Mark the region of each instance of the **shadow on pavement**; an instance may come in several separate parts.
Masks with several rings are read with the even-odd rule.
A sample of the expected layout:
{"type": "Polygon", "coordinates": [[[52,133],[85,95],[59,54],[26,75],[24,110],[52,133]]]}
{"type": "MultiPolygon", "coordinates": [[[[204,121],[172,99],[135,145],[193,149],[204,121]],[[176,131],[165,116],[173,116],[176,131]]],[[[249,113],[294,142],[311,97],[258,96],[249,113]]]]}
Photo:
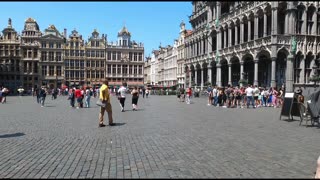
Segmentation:
{"type": "Polygon", "coordinates": [[[22,133],[15,133],[13,134],[8,134],[0,135],[0,138],[5,138],[16,137],[23,136],[26,134],[22,133]]]}
{"type": "Polygon", "coordinates": [[[121,126],[127,124],[125,123],[114,123],[113,127],[114,126],[121,126]]]}

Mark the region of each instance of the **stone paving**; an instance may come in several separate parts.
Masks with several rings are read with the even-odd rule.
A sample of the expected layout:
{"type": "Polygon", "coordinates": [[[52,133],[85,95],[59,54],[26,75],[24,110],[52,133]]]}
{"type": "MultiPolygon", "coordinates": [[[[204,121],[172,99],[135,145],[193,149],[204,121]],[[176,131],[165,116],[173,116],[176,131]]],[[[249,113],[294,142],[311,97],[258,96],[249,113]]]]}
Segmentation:
{"type": "Polygon", "coordinates": [[[48,96],[45,107],[41,107],[32,96],[14,97],[8,97],[8,104],[0,104],[0,178],[167,178],[313,178],[316,167],[316,161],[320,153],[320,129],[303,125],[299,127],[299,121],[293,121],[279,120],[280,109],[269,108],[247,109],[236,109],[218,108],[207,105],[206,99],[202,98],[193,99],[193,104],[189,105],[180,102],[173,96],[151,96],[147,99],[139,98],[139,111],[131,111],[131,94],[126,101],[126,112],[120,112],[120,106],[116,98],[112,96],[112,103],[115,126],[98,127],[98,108],[95,104],[96,99],[91,99],[92,107],[80,109],[70,108],[66,97],[58,97],[57,101],[48,96]]]}

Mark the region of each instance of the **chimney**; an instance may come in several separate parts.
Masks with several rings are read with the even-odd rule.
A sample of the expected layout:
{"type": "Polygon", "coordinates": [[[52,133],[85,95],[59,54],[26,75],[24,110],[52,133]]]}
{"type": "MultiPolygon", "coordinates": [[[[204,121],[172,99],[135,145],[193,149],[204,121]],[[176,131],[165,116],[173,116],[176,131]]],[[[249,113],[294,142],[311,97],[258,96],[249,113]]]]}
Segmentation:
{"type": "Polygon", "coordinates": [[[64,28],[64,35],[67,40],[67,30],[68,29],[64,28]]]}

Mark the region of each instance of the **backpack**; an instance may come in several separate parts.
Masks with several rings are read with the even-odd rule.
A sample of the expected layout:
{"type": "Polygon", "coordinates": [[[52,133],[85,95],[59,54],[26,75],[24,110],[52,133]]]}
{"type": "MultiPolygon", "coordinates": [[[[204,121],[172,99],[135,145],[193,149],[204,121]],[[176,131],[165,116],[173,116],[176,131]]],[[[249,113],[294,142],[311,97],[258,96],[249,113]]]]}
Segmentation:
{"type": "Polygon", "coordinates": [[[92,96],[93,96],[93,93],[90,89],[89,95],[92,96]]]}

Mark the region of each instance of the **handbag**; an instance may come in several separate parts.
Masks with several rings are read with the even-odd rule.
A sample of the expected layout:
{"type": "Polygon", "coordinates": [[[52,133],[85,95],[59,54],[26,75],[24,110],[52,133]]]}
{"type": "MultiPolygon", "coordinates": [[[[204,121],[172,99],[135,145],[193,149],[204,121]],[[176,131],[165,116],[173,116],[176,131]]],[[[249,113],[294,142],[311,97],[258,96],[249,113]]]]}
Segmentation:
{"type": "Polygon", "coordinates": [[[103,103],[99,98],[96,103],[96,105],[100,106],[105,108],[106,107],[106,103],[103,103]]]}

